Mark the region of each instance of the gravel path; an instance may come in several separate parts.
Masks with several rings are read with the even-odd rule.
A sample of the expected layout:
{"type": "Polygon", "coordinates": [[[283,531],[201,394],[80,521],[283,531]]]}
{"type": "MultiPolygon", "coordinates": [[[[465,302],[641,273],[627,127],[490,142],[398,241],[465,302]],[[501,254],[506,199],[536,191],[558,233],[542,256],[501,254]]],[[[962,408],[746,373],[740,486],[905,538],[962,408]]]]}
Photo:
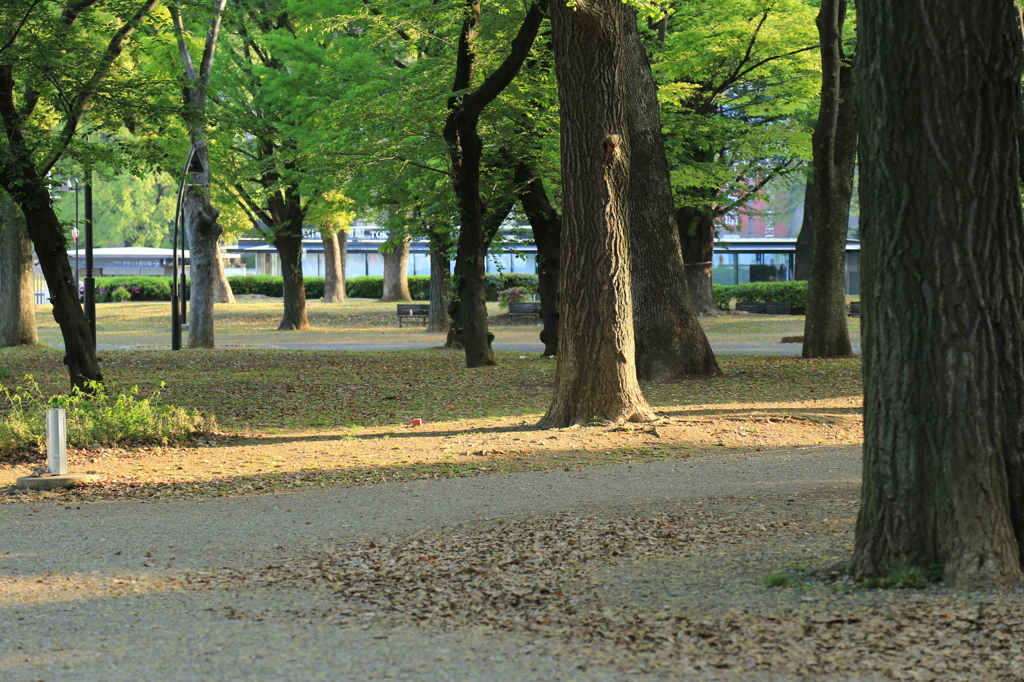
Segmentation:
{"type": "MultiPolygon", "coordinates": [[[[1011,594],[1008,612],[967,598],[950,607],[948,596],[931,590],[895,603],[888,594],[766,589],[758,581],[794,559],[833,560],[845,551],[860,477],[860,448],[815,448],[665,462],[303,491],[287,494],[218,499],[56,505],[48,503],[0,505],[0,680],[309,680],[422,679],[426,680],[887,679],[906,667],[915,679],[947,679],[905,651],[897,651],[885,668],[845,665],[880,646],[872,637],[900,640],[892,625],[937,608],[966,610],[987,608],[1011,629],[986,628],[981,638],[994,652],[965,679],[1009,679],[1024,667],[1020,652],[999,659],[999,637],[1019,637],[1021,594],[1011,594]],[[829,663],[788,629],[820,629],[814,640],[827,640],[837,621],[850,637],[848,656],[829,663]],[[860,609],[871,616],[834,616],[860,609]]],[[[939,648],[929,637],[912,636],[911,642],[939,648]]]]}

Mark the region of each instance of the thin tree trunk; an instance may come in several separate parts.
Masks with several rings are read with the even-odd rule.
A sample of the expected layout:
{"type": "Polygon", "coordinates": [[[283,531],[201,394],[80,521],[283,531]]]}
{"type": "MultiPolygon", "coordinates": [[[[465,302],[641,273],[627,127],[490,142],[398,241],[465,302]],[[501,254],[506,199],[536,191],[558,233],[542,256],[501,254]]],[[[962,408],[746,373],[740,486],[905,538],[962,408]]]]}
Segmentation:
{"type": "Polygon", "coordinates": [[[852,65],[843,53],[842,38],[846,7],[845,0],[823,0],[817,20],[820,39],[822,66],[822,90],[818,121],[813,136],[814,191],[812,205],[815,229],[812,245],[802,357],[807,358],[848,356],[853,354],[848,331],[845,297],[845,249],[856,159],[857,123],[852,81],[852,65]]]}
{"type": "Polygon", "coordinates": [[[804,210],[801,229],[798,235],[795,247],[795,257],[794,280],[799,281],[807,281],[810,276],[810,266],[812,255],[815,223],[813,219],[814,193],[813,175],[806,180],[805,191],[804,210]]]}
{"type": "Polygon", "coordinates": [[[543,428],[562,427],[598,418],[614,422],[651,420],[655,417],[642,394],[636,376],[628,226],[630,217],[630,181],[634,163],[642,163],[631,150],[628,96],[637,87],[635,70],[636,12],[618,0],[595,0],[570,7],[556,1],[550,8],[556,63],[562,131],[563,215],[563,260],[558,361],[551,407],[538,425],[543,428]]]}
{"type": "Polygon", "coordinates": [[[681,208],[676,210],[675,217],[681,243],[691,301],[697,315],[718,315],[719,311],[714,299],[713,290],[714,218],[709,214],[681,208]]]}
{"type": "Polygon", "coordinates": [[[864,417],[864,474],[851,571],[855,576],[883,576],[902,566],[945,566],[945,581],[955,588],[985,589],[1020,582],[1024,526],[1024,238],[1014,112],[1019,103],[1023,60],[1019,19],[1011,2],[935,1],[925,13],[916,5],[867,0],[858,4],[858,107],[871,115],[861,117],[860,182],[863,279],[864,417]]]}
{"type": "Polygon", "coordinates": [[[542,179],[537,177],[526,163],[518,163],[515,174],[515,180],[524,212],[531,225],[537,251],[538,291],[540,297],[542,328],[540,339],[544,346],[542,357],[556,357],[558,347],[559,304],[559,284],[561,272],[561,243],[562,219],[550,202],[542,179]]]}
{"type": "MultiPolygon", "coordinates": [[[[214,280],[214,302],[224,304],[232,304],[236,303],[232,288],[227,276],[223,259],[218,257],[216,266],[216,270],[214,280]]],[[[221,246],[218,242],[218,251],[221,246]]]]}
{"type": "Polygon", "coordinates": [[[427,328],[428,332],[449,333],[449,318],[448,309],[451,289],[450,272],[450,259],[449,254],[451,245],[447,238],[432,230],[429,233],[430,263],[431,268],[430,283],[430,315],[427,328]]]}
{"type": "Polygon", "coordinates": [[[21,210],[4,191],[0,189],[0,347],[6,347],[27,345],[31,346],[38,345],[35,311],[32,244],[25,229],[25,222],[21,210]]]}
{"type": "Polygon", "coordinates": [[[408,235],[404,235],[397,240],[392,251],[383,253],[384,264],[383,295],[380,300],[384,302],[407,301],[412,300],[408,284],[408,261],[410,250],[410,239],[408,235]]]}
{"type": "Polygon", "coordinates": [[[324,250],[325,277],[324,288],[324,303],[340,303],[345,301],[344,281],[339,232],[326,232],[322,230],[320,232],[324,250]]]}
{"type": "Polygon", "coordinates": [[[472,84],[476,64],[475,43],[480,21],[480,0],[466,0],[464,21],[460,35],[452,96],[448,103],[449,112],[444,130],[454,175],[453,185],[460,211],[460,231],[457,244],[455,280],[457,291],[458,326],[449,331],[450,342],[457,343],[452,336],[460,337],[465,350],[467,367],[489,366],[496,364],[491,344],[493,337],[488,328],[484,283],[486,254],[493,232],[489,236],[483,222],[489,219],[487,207],[480,194],[480,179],[483,145],[478,132],[479,119],[482,112],[514,79],[529,52],[543,17],[539,3],[531,5],[504,61],[475,90],[465,92],[472,84]]]}

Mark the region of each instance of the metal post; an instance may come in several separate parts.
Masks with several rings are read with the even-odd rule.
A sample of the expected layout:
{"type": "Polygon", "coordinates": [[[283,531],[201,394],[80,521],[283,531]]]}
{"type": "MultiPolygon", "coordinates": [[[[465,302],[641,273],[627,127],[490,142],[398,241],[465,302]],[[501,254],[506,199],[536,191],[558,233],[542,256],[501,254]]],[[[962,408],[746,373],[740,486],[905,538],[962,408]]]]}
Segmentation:
{"type": "Polygon", "coordinates": [[[93,275],[93,211],[91,171],[87,175],[84,193],[85,213],[85,254],[86,266],[85,289],[85,313],[89,321],[91,338],[95,347],[96,342],[95,283],[93,275]]]}
{"type": "MultiPolygon", "coordinates": [[[[184,254],[182,249],[181,291],[179,290],[178,267],[179,263],[178,242],[179,227],[181,220],[181,213],[186,177],[190,170],[195,152],[195,147],[191,146],[187,155],[179,186],[173,231],[172,244],[173,257],[172,262],[171,311],[171,350],[181,350],[182,314],[183,295],[185,284],[184,279],[184,254]]],[[[184,245],[184,233],[181,240],[184,245]]]]}
{"type": "Polygon", "coordinates": [[[47,409],[47,457],[48,473],[63,475],[67,474],[66,431],[66,412],[64,408],[47,409]]]}
{"type": "Polygon", "coordinates": [[[76,293],[79,292],[80,275],[79,264],[79,223],[79,182],[76,178],[75,185],[76,207],[75,220],[75,225],[72,231],[76,253],[75,273],[76,283],[76,293]]]}

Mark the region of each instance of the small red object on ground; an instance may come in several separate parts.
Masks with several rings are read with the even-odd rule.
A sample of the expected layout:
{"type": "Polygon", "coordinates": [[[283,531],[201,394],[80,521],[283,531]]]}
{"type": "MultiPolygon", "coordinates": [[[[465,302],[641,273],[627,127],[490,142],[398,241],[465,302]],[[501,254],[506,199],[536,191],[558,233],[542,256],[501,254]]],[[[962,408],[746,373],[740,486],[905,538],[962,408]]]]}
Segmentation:
{"type": "Polygon", "coordinates": [[[418,426],[422,425],[422,420],[420,419],[413,419],[412,421],[412,425],[414,426],[418,426]]]}

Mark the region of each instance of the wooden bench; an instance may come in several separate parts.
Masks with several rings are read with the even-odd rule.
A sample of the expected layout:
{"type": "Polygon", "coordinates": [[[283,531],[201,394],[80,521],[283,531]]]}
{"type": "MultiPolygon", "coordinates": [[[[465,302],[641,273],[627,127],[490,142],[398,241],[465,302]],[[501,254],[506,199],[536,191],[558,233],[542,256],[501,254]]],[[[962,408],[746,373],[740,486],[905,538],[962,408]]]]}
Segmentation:
{"type": "Polygon", "coordinates": [[[541,312],[541,305],[539,301],[521,301],[517,302],[509,302],[509,316],[535,316],[539,317],[541,312]]]}
{"type": "Polygon", "coordinates": [[[745,312],[754,314],[775,315],[787,315],[791,314],[791,304],[787,303],[773,302],[737,302],[736,310],[740,312],[745,312]]]}
{"type": "Polygon", "coordinates": [[[429,318],[430,312],[430,303],[425,304],[397,304],[396,315],[398,318],[400,328],[405,321],[420,320],[425,324],[429,318]]]}
{"type": "Polygon", "coordinates": [[[848,305],[848,316],[853,317],[859,318],[861,314],[860,306],[862,302],[858,301],[851,301],[848,305]]]}

